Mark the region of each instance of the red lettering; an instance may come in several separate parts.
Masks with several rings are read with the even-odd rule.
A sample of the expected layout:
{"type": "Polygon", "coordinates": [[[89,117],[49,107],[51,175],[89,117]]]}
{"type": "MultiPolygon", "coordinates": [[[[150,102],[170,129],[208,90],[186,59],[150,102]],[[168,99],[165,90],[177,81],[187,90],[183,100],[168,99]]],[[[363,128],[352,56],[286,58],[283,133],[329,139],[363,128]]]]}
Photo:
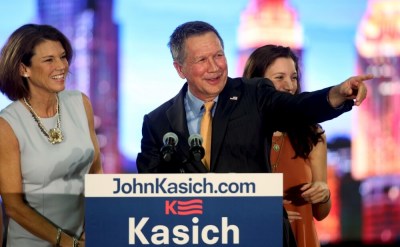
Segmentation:
{"type": "Polygon", "coordinates": [[[167,200],[166,202],[165,200],[165,214],[168,215],[171,213],[171,214],[176,215],[177,213],[174,208],[175,204],[176,204],[176,200],[171,201],[171,202],[167,200]]]}

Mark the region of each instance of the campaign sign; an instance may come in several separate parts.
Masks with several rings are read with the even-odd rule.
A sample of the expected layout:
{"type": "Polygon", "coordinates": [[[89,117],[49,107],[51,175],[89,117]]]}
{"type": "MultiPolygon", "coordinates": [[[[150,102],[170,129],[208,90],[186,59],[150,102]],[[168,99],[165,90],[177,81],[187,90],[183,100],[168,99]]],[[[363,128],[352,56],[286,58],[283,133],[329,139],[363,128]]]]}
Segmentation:
{"type": "Polygon", "coordinates": [[[94,174],[86,175],[85,182],[85,214],[86,246],[92,247],[105,246],[248,246],[254,247],[261,246],[282,246],[283,213],[282,198],[282,174],[230,173],[222,174],[208,173],[206,174],[94,174]]]}

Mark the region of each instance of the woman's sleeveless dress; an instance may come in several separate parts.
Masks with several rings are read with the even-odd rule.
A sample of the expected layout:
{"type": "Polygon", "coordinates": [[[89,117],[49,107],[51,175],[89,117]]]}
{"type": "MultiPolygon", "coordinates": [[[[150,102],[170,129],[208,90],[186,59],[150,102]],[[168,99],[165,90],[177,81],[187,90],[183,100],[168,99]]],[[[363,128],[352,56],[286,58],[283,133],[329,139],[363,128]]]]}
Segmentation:
{"type": "MultiPolygon", "coordinates": [[[[83,232],[84,210],[84,176],[88,173],[94,158],[94,148],[92,143],[86,114],[81,93],[77,91],[64,91],[59,93],[61,121],[61,128],[65,139],[60,143],[52,145],[40,130],[37,124],[23,103],[16,101],[12,103],[0,112],[0,117],[4,118],[11,126],[18,140],[21,156],[21,170],[24,198],[29,206],[69,234],[78,236],[83,232]]],[[[27,231],[11,218],[8,226],[7,247],[17,247],[26,246],[33,247],[52,246],[51,244],[38,238],[27,231]]],[[[41,119],[47,130],[56,126],[57,116],[41,119]]]]}
{"type": "MultiPolygon", "coordinates": [[[[315,226],[312,211],[312,205],[306,202],[301,198],[299,189],[303,184],[312,182],[311,166],[302,158],[298,157],[295,159],[291,159],[294,157],[295,153],[287,135],[285,135],[284,145],[279,152],[271,149],[271,163],[275,163],[278,157],[278,153],[281,151],[278,165],[275,172],[283,174],[284,198],[292,201],[292,204],[284,206],[287,211],[295,211],[300,213],[302,218],[301,220],[294,220],[291,224],[292,230],[296,240],[298,247],[319,247],[320,245],[315,226]]],[[[278,143],[280,142],[279,137],[275,136],[274,135],[273,140],[278,143]]]]}

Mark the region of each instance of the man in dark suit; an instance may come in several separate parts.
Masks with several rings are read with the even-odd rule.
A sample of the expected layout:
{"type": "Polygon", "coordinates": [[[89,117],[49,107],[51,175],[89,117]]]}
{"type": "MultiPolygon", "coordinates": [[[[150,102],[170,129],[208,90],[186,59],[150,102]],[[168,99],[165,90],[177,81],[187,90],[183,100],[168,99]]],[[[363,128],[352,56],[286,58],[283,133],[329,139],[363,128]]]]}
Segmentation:
{"type": "MultiPolygon", "coordinates": [[[[363,81],[373,78],[369,75],[354,76],[336,86],[309,93],[304,93],[297,95],[276,91],[269,80],[261,78],[247,80],[240,78],[233,79],[228,77],[227,65],[223,47],[223,40],[215,29],[210,24],[198,21],[181,24],[171,35],[169,45],[173,59],[173,64],[180,77],[188,80],[177,95],[150,113],[145,115],[142,132],[141,151],[138,155],[136,163],[139,173],[162,173],[166,172],[175,173],[179,172],[200,173],[210,172],[225,173],[229,172],[244,173],[251,173],[270,172],[269,152],[271,145],[272,133],[278,130],[284,132],[295,123],[317,123],[334,118],[351,109],[354,104],[359,105],[366,96],[366,87],[363,81]],[[212,120],[211,157],[209,169],[204,166],[202,162],[194,159],[187,141],[191,134],[199,133],[200,127],[200,121],[204,110],[202,104],[210,101],[215,101],[212,111],[212,120]],[[168,131],[176,134],[179,140],[173,157],[171,161],[163,159],[160,150],[163,146],[163,137],[168,131]]],[[[291,234],[289,222],[284,220],[284,246],[297,246],[291,234]]]]}

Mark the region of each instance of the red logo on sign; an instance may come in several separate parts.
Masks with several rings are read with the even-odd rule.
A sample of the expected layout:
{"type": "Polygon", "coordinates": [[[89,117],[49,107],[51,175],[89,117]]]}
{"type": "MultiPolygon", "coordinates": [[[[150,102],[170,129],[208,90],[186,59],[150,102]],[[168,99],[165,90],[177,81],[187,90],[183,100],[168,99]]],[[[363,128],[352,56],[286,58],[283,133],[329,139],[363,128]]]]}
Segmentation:
{"type": "Polygon", "coordinates": [[[203,214],[203,203],[202,199],[193,199],[188,201],[174,200],[171,201],[167,200],[165,202],[165,214],[167,215],[171,214],[176,215],[199,215],[203,214]]]}

